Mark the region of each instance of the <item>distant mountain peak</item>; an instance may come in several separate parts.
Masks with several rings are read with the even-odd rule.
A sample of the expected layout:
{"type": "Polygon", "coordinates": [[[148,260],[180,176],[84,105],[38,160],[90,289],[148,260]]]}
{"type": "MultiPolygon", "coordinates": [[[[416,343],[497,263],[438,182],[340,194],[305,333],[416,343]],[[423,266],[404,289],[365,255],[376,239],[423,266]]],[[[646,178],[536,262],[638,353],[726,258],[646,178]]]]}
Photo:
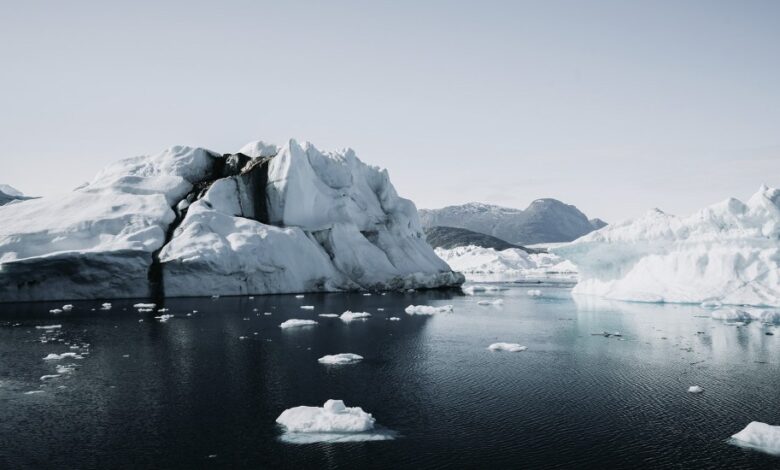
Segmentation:
{"type": "Polygon", "coordinates": [[[432,227],[441,226],[461,228],[489,235],[513,244],[522,245],[571,241],[607,224],[599,219],[590,219],[576,207],[553,198],[542,198],[532,201],[525,210],[475,202],[445,207],[441,209],[425,210],[418,211],[423,227],[432,227]]]}

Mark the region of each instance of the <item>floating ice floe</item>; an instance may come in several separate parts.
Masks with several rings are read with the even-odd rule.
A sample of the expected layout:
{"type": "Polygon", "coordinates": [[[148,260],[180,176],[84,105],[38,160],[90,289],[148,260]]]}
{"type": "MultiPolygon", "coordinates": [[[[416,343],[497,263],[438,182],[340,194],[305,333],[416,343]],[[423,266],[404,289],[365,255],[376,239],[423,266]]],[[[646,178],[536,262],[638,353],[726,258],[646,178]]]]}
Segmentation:
{"type": "Polygon", "coordinates": [[[322,314],[318,314],[319,317],[330,318],[335,318],[339,317],[339,315],[334,313],[324,313],[322,314]]]}
{"type": "Polygon", "coordinates": [[[67,305],[63,305],[62,308],[63,311],[69,311],[73,309],[73,305],[69,304],[65,304],[67,305]]]}
{"type": "Polygon", "coordinates": [[[172,314],[164,314],[162,315],[153,317],[161,322],[166,322],[170,319],[174,317],[174,315],[172,314]]]}
{"type": "Polygon", "coordinates": [[[463,292],[468,295],[474,295],[479,292],[495,292],[508,290],[508,288],[503,286],[489,285],[478,284],[476,285],[472,285],[462,288],[463,292]]]}
{"type": "Polygon", "coordinates": [[[280,328],[285,329],[293,328],[297,327],[312,326],[317,324],[317,322],[312,320],[296,319],[291,319],[279,324],[280,328]]]}
{"type": "Polygon", "coordinates": [[[314,308],[314,306],[308,305],[304,305],[299,307],[302,309],[307,310],[313,310],[314,308]]]}
{"type": "Polygon", "coordinates": [[[63,375],[64,374],[68,374],[74,371],[76,367],[75,364],[62,365],[58,364],[57,366],[56,364],[56,370],[57,374],[63,375]]]}
{"type": "Polygon", "coordinates": [[[542,296],[542,291],[538,289],[532,289],[527,291],[527,295],[534,297],[542,296]]]}
{"type": "Polygon", "coordinates": [[[701,393],[704,391],[703,388],[697,385],[693,385],[695,386],[690,386],[687,391],[690,393],[696,394],[701,393]]]}
{"type": "Polygon", "coordinates": [[[302,294],[298,294],[300,295],[295,295],[295,298],[300,299],[300,298],[304,298],[304,295],[302,294]]]}
{"type": "Polygon", "coordinates": [[[43,390],[33,390],[31,391],[24,392],[25,395],[29,395],[45,393],[44,392],[43,390]]]}
{"type": "Polygon", "coordinates": [[[56,309],[51,309],[50,308],[49,313],[58,314],[63,312],[63,310],[58,308],[54,308],[56,309]]]}
{"type": "Polygon", "coordinates": [[[733,444],[734,444],[759,450],[776,455],[780,454],[780,426],[775,426],[760,422],[754,421],[747,425],[744,429],[730,437],[733,444]]]}
{"type": "Polygon", "coordinates": [[[360,361],[364,358],[359,355],[351,353],[339,353],[341,354],[330,355],[326,355],[318,359],[318,362],[325,364],[334,365],[353,364],[360,361]]]}
{"type": "Polygon", "coordinates": [[[449,313],[453,311],[453,306],[451,305],[437,306],[439,307],[421,305],[419,306],[410,305],[404,309],[406,313],[412,315],[416,314],[421,315],[431,315],[439,313],[449,313]]]}
{"type": "Polygon", "coordinates": [[[134,308],[139,309],[152,309],[156,308],[156,304],[154,303],[137,303],[133,305],[134,308]]]}
{"type": "Polygon", "coordinates": [[[38,329],[47,330],[59,329],[63,326],[60,324],[55,324],[51,325],[39,325],[34,328],[38,329]]]}
{"type": "Polygon", "coordinates": [[[62,375],[59,374],[47,374],[49,375],[44,375],[40,377],[40,380],[43,381],[58,378],[62,375]]]}
{"type": "Polygon", "coordinates": [[[345,311],[340,315],[340,319],[345,322],[350,322],[356,320],[362,320],[372,316],[371,314],[366,312],[357,312],[345,311]]]}
{"type": "Polygon", "coordinates": [[[61,360],[65,358],[83,359],[83,356],[77,353],[73,352],[64,352],[66,353],[59,354],[51,353],[42,359],[48,361],[55,360],[61,360]]]}
{"type": "Polygon", "coordinates": [[[516,343],[512,343],[498,342],[499,343],[494,343],[489,346],[488,345],[488,349],[492,351],[499,351],[518,352],[524,351],[528,348],[516,343]]]}
{"type": "Polygon", "coordinates": [[[503,303],[503,299],[496,299],[492,301],[485,300],[479,301],[478,300],[478,305],[484,305],[482,306],[493,305],[502,305],[503,303]]]}
{"type": "Polygon", "coordinates": [[[390,317],[389,320],[392,321],[399,321],[402,320],[398,317],[390,317]]]}
{"type": "Polygon", "coordinates": [[[107,302],[101,304],[101,310],[109,310],[112,308],[112,304],[107,302]]]}
{"type": "Polygon", "coordinates": [[[284,427],[285,433],[280,437],[283,442],[299,444],[321,442],[349,442],[393,439],[395,433],[387,430],[377,429],[375,419],[371,414],[364,411],[359,407],[346,407],[342,400],[329,400],[321,407],[301,406],[288,409],[281,413],[276,422],[284,427]]]}

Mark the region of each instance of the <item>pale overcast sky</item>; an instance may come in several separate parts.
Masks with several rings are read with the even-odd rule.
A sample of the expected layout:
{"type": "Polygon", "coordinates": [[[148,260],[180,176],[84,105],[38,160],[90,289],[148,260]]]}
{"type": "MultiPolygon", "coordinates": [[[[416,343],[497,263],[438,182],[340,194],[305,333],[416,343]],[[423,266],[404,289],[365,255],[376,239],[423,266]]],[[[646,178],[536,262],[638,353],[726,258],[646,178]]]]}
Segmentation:
{"type": "Polygon", "coordinates": [[[522,207],[539,197],[554,197],[578,206],[590,216],[614,221],[657,207],[679,215],[730,196],[746,198],[763,183],[780,187],[780,1],[472,1],[165,2],[48,1],[0,2],[0,142],[2,149],[0,180],[32,195],[54,195],[90,179],[104,164],[123,157],[157,152],[176,143],[205,147],[221,152],[237,151],[245,142],[260,139],[279,143],[290,137],[310,141],[323,150],[352,146],[364,161],[387,168],[399,193],[425,208],[475,201],[522,207]]]}

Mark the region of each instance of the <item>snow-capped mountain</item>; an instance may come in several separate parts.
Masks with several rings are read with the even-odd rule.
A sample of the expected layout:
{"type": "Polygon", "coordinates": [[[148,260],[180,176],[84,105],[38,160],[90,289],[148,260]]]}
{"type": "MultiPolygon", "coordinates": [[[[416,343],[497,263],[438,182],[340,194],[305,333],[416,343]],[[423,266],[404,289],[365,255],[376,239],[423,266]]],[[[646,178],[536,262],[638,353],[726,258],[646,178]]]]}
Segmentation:
{"type": "Polygon", "coordinates": [[[525,210],[509,208],[479,203],[471,203],[430,210],[419,210],[422,227],[445,226],[463,228],[491,235],[514,244],[527,245],[542,243],[568,242],[604,226],[604,222],[599,219],[590,220],[574,206],[566,204],[554,199],[539,199],[532,202],[525,210]]]}
{"type": "Polygon", "coordinates": [[[464,276],[452,271],[427,244],[413,203],[398,196],[385,171],[362,163],[351,150],[323,154],[312,145],[291,140],[281,148],[260,142],[250,143],[235,154],[223,155],[201,148],[172,147],[159,154],[125,159],[104,168],[91,182],[67,194],[0,206],[0,301],[25,300],[256,294],[363,289],[407,289],[460,285],[464,276]]]}
{"type": "Polygon", "coordinates": [[[580,281],[573,292],[621,300],[657,302],[697,303],[780,306],[780,190],[763,186],[745,203],[733,198],[703,209],[689,217],[677,217],[655,209],[638,218],[614,224],[563,246],[552,248],[553,252],[573,262],[579,268],[580,281]]]}

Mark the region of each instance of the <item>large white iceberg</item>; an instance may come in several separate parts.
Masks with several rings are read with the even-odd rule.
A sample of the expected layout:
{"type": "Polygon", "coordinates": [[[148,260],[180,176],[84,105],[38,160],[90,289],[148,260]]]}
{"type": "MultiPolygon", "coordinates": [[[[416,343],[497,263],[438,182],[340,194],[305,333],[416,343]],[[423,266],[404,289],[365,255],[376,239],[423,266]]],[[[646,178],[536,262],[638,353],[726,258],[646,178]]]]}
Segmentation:
{"type": "Polygon", "coordinates": [[[775,426],[760,422],[754,421],[747,425],[744,429],[730,437],[733,443],[741,446],[754,448],[772,454],[780,454],[780,426],[775,426]]]}
{"type": "Polygon", "coordinates": [[[464,279],[437,256],[425,240],[413,202],[397,196],[386,171],[362,163],[351,150],[323,154],[312,145],[291,140],[281,148],[259,142],[248,144],[238,153],[224,156],[202,148],[174,147],[159,154],[124,159],[102,170],[91,182],[67,194],[25,201],[0,207],[0,301],[128,297],[254,294],[371,289],[431,288],[461,284],[464,279]]]}
{"type": "Polygon", "coordinates": [[[745,203],[732,198],[704,209],[688,217],[678,217],[654,210],[639,218],[608,226],[565,245],[552,249],[556,253],[578,265],[580,280],[573,292],[620,300],[656,302],[696,303],[771,306],[780,305],[780,190],[763,186],[745,203]]]}
{"type": "Polygon", "coordinates": [[[529,280],[537,280],[542,279],[549,280],[572,281],[576,279],[577,269],[575,265],[553,254],[547,253],[529,253],[517,248],[498,250],[472,245],[448,249],[436,248],[435,252],[440,257],[454,270],[463,273],[468,280],[486,282],[529,280]]]}

